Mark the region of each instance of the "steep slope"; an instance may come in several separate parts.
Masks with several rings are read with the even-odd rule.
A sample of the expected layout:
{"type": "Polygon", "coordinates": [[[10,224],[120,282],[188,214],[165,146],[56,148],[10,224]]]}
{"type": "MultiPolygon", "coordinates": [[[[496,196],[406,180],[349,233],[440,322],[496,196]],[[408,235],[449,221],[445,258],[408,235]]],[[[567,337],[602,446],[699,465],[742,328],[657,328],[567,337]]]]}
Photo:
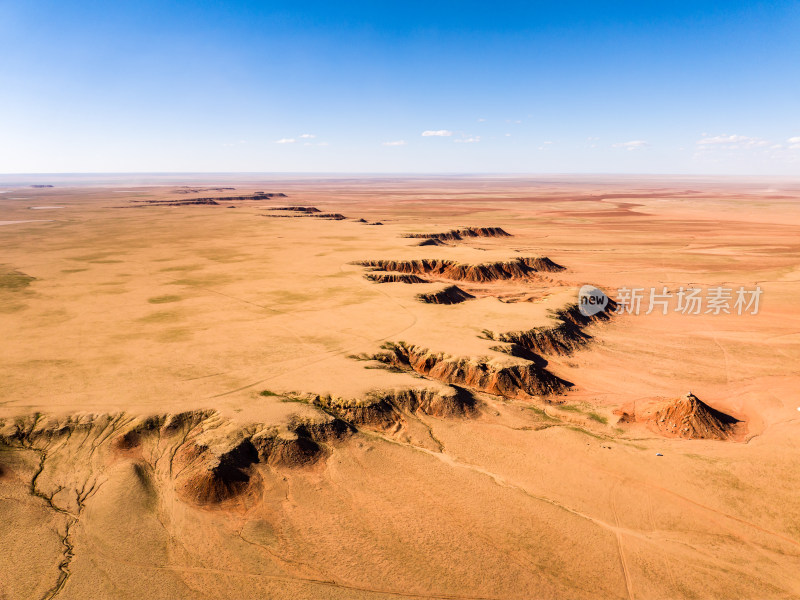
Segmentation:
{"type": "Polygon", "coordinates": [[[635,421],[644,422],[651,428],[664,435],[692,439],[728,440],[736,436],[738,432],[740,421],[733,417],[711,407],[689,392],[684,396],[645,408],[641,413],[635,415],[635,421]]]}
{"type": "Polygon", "coordinates": [[[434,304],[441,304],[448,305],[460,303],[475,297],[454,285],[445,288],[437,292],[417,294],[416,298],[425,303],[434,304]]]}
{"type": "Polygon", "coordinates": [[[369,357],[395,369],[417,373],[425,377],[472,390],[510,398],[529,399],[535,397],[548,396],[559,393],[570,385],[547,370],[531,362],[525,361],[515,364],[507,364],[482,358],[454,357],[402,342],[394,343],[389,342],[383,345],[384,351],[369,357]]]}

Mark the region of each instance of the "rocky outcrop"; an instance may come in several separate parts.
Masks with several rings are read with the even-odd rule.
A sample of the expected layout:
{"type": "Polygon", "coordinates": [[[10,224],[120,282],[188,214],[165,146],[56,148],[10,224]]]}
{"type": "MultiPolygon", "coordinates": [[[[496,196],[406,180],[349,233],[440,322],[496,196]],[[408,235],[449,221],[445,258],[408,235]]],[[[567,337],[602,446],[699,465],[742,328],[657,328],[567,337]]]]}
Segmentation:
{"type": "Polygon", "coordinates": [[[369,357],[398,370],[414,372],[428,378],[473,390],[510,398],[529,399],[533,397],[547,396],[561,392],[570,385],[545,369],[531,362],[526,361],[509,365],[482,358],[455,357],[401,342],[384,344],[384,351],[369,357]]]}
{"type": "Polygon", "coordinates": [[[520,259],[526,266],[535,271],[540,272],[551,272],[551,273],[564,271],[566,268],[556,263],[547,257],[528,257],[520,259]]]}
{"type": "Polygon", "coordinates": [[[328,455],[330,445],[350,435],[355,430],[345,422],[321,411],[315,420],[293,419],[290,423],[279,426],[260,423],[238,424],[222,417],[215,411],[198,410],[175,414],[135,418],[123,413],[78,415],[62,418],[34,415],[23,418],[0,421],[0,444],[30,449],[40,453],[44,471],[46,462],[62,466],[38,478],[39,494],[52,500],[58,494],[61,509],[77,513],[90,494],[91,482],[98,475],[92,471],[96,456],[103,456],[96,464],[107,464],[116,454],[141,462],[163,479],[170,480],[181,499],[197,505],[217,504],[252,490],[254,465],[261,463],[281,468],[307,467],[328,455]],[[74,469],[62,469],[71,462],[74,469]]]}
{"type": "Polygon", "coordinates": [[[678,437],[688,439],[729,440],[736,438],[742,433],[743,423],[734,417],[711,407],[689,392],[680,398],[669,400],[658,400],[646,401],[631,409],[614,411],[620,416],[620,423],[645,423],[650,429],[668,437],[678,437]]]}
{"type": "Polygon", "coordinates": [[[274,214],[270,213],[266,214],[261,214],[262,217],[275,218],[313,218],[338,221],[347,219],[347,217],[339,213],[322,213],[317,209],[312,210],[292,211],[289,208],[279,209],[284,210],[293,214],[274,214]]]}
{"type": "Polygon", "coordinates": [[[416,294],[417,299],[425,303],[434,304],[441,304],[448,305],[460,303],[476,297],[453,285],[445,288],[437,292],[416,294]]]}
{"type": "Polygon", "coordinates": [[[408,415],[419,413],[430,416],[455,418],[473,416],[477,411],[475,399],[468,391],[456,387],[434,388],[402,388],[387,390],[376,390],[369,392],[362,399],[347,399],[316,395],[312,396],[306,395],[307,401],[322,408],[339,419],[354,427],[363,427],[387,431],[393,431],[402,426],[408,415]]]}
{"type": "Polygon", "coordinates": [[[428,281],[415,275],[410,274],[390,273],[368,273],[363,276],[369,280],[378,283],[394,283],[396,282],[409,284],[428,283],[428,281]]]}
{"type": "Polygon", "coordinates": [[[593,322],[608,320],[615,305],[609,305],[606,310],[590,317],[582,315],[577,304],[572,304],[564,308],[552,312],[552,318],[556,321],[554,325],[542,326],[526,330],[500,333],[484,332],[487,338],[515,345],[531,353],[549,355],[568,355],[589,342],[592,338],[582,330],[593,322]]]}
{"type": "Polygon", "coordinates": [[[545,257],[519,258],[507,261],[492,262],[473,265],[458,263],[449,260],[433,259],[423,259],[399,261],[393,260],[366,260],[353,263],[362,266],[370,268],[374,271],[385,271],[421,275],[429,275],[444,279],[482,283],[500,280],[529,279],[540,272],[553,272],[565,269],[545,257]]]}

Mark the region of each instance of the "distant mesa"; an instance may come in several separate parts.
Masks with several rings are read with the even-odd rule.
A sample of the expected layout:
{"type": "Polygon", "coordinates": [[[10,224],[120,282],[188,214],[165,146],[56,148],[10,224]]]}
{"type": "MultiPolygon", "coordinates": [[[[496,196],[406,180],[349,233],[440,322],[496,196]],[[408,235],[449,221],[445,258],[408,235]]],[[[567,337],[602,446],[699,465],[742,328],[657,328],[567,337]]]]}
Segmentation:
{"type": "Polygon", "coordinates": [[[470,299],[474,299],[476,297],[453,285],[445,288],[437,292],[431,293],[422,293],[417,295],[417,299],[425,303],[434,304],[450,305],[460,303],[470,299]]]}
{"type": "MultiPolygon", "coordinates": [[[[409,238],[422,238],[428,240],[437,240],[441,245],[446,241],[459,241],[465,238],[492,237],[511,237],[511,234],[498,227],[470,227],[461,229],[455,229],[440,233],[418,233],[406,234],[402,237],[409,238]]],[[[435,242],[430,244],[418,244],[421,245],[434,245],[435,242]]]]}
{"type": "Polygon", "coordinates": [[[258,192],[252,195],[230,196],[203,198],[199,198],[199,200],[210,200],[226,202],[237,201],[262,200],[274,198],[283,198],[288,197],[283,193],[272,193],[258,192]]]}
{"type": "Polygon", "coordinates": [[[619,409],[614,413],[620,416],[619,423],[644,423],[652,430],[665,436],[690,439],[725,440],[738,439],[743,433],[744,423],[734,417],[713,408],[691,393],[679,398],[670,400],[659,399],[647,401],[632,409],[619,409]]]}
{"type": "Polygon", "coordinates": [[[318,213],[314,214],[309,214],[306,216],[313,218],[325,219],[330,220],[344,220],[348,218],[344,215],[339,213],[318,213]]]}
{"type": "Polygon", "coordinates": [[[154,200],[132,201],[139,203],[132,206],[120,207],[121,208],[138,208],[158,206],[164,206],[171,207],[195,205],[219,205],[218,201],[208,198],[196,198],[198,199],[164,200],[154,200]]]}
{"type": "Polygon", "coordinates": [[[47,184],[34,184],[29,187],[34,188],[53,188],[54,186],[55,185],[47,184]]]}
{"type": "MultiPolygon", "coordinates": [[[[253,195],[239,196],[205,197],[195,198],[177,199],[129,200],[135,206],[178,206],[201,205],[218,205],[224,202],[244,201],[253,200],[261,200],[273,198],[283,198],[287,196],[282,193],[269,193],[259,192],[253,195]]],[[[187,194],[205,190],[188,189],[186,190],[175,190],[175,193],[187,194]]],[[[236,188],[212,188],[217,190],[232,189],[236,188]]]]}
{"type": "Polygon", "coordinates": [[[173,193],[182,194],[190,194],[208,192],[218,192],[233,191],[236,189],[233,187],[228,187],[206,188],[191,188],[187,186],[182,186],[184,187],[174,190],[173,189],[173,193]]]}
{"type": "Polygon", "coordinates": [[[270,210],[279,211],[290,211],[306,213],[318,213],[322,212],[317,208],[312,206],[285,206],[283,207],[276,207],[270,208],[270,210]]]}
{"type": "Polygon", "coordinates": [[[318,208],[311,206],[285,206],[281,207],[268,208],[269,210],[287,214],[277,214],[269,213],[260,215],[271,218],[315,218],[327,220],[346,220],[348,217],[340,213],[323,213],[318,208]]]}

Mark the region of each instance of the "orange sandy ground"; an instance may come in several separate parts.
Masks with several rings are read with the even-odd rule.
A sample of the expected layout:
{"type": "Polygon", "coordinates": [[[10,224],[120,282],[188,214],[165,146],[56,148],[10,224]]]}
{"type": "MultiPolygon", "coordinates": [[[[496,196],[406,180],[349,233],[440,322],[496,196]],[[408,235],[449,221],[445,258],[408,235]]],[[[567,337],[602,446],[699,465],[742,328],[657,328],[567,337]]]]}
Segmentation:
{"type": "Polygon", "coordinates": [[[570,356],[547,356],[548,369],[575,386],[555,402],[512,400],[478,393],[478,414],[458,419],[411,414],[402,433],[365,428],[331,447],[329,454],[311,467],[253,466],[251,491],[216,506],[197,506],[183,500],[159,469],[144,477],[136,457],[80,440],[34,447],[10,443],[0,451],[0,598],[595,598],[800,598],[800,442],[800,313],[800,182],[621,178],[282,179],[245,181],[219,177],[214,183],[190,181],[179,185],[236,187],[236,192],[173,193],[177,186],[112,183],[90,187],[10,188],[0,196],[0,282],[0,418],[6,425],[37,412],[55,420],[93,412],[144,416],[210,408],[231,422],[279,426],[316,409],[284,397],[301,392],[356,399],[375,389],[442,384],[366,366],[350,355],[377,352],[382,343],[403,341],[455,356],[493,355],[481,331],[514,331],[548,323],[548,310],[574,300],[577,287],[588,282],[615,294],[618,287],[762,286],[759,315],[623,315],[588,329],[593,341],[570,356]],[[568,268],[544,281],[460,287],[484,296],[453,306],[421,304],[414,295],[442,288],[441,284],[372,284],[353,260],[443,258],[470,263],[543,255],[568,268]],[[742,442],[667,439],[643,425],[617,425],[614,409],[687,393],[746,422],[742,442]],[[419,247],[401,235],[466,226],[501,226],[514,237],[468,240],[451,246],[419,247]],[[135,200],[252,194],[256,190],[287,193],[286,199],[222,202],[218,206],[132,207],[135,200]],[[263,217],[269,207],[299,204],[346,215],[348,221],[263,217]],[[66,472],[84,493],[78,507],[55,484],[66,472]],[[26,287],[9,283],[12,271],[35,277],[26,287]],[[525,296],[532,302],[500,302],[525,296]]]}

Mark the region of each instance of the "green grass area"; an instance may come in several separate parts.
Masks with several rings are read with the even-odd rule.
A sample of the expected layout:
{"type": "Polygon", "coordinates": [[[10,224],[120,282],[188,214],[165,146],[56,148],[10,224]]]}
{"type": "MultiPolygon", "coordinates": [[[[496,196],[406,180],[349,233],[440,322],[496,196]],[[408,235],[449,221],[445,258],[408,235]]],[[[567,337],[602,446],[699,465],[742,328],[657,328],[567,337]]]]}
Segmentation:
{"type": "Polygon", "coordinates": [[[180,296],[174,295],[163,295],[149,298],[148,302],[152,304],[162,304],[176,302],[182,299],[180,296]]]}
{"type": "Polygon", "coordinates": [[[220,274],[215,275],[209,274],[210,275],[179,279],[169,282],[172,285],[180,285],[192,287],[213,287],[213,286],[226,284],[231,282],[232,278],[228,275],[220,274]]]}
{"type": "Polygon", "coordinates": [[[35,278],[19,271],[2,271],[0,274],[0,290],[19,291],[24,289],[29,286],[31,282],[35,280],[35,278]]]}
{"type": "Polygon", "coordinates": [[[157,311],[139,319],[140,322],[145,323],[167,323],[180,320],[182,316],[178,311],[157,311]]]}
{"type": "Polygon", "coordinates": [[[280,401],[286,403],[298,403],[309,404],[309,402],[308,401],[301,398],[290,396],[283,396],[285,397],[281,397],[280,401]]]}
{"type": "Polygon", "coordinates": [[[577,426],[567,426],[566,428],[573,431],[586,435],[595,439],[605,441],[609,439],[609,437],[595,433],[577,426]]]}
{"type": "Polygon", "coordinates": [[[593,411],[589,410],[588,405],[587,407],[575,405],[569,405],[565,404],[557,407],[558,409],[563,411],[585,415],[590,420],[604,425],[608,425],[608,420],[605,416],[593,411]]]}
{"type": "Polygon", "coordinates": [[[203,268],[203,265],[197,264],[192,264],[190,265],[179,265],[160,269],[160,272],[182,272],[195,270],[203,268]]]}
{"type": "Polygon", "coordinates": [[[272,397],[277,398],[280,402],[287,403],[298,403],[309,404],[309,401],[305,399],[293,396],[286,395],[280,394],[271,390],[266,389],[259,392],[259,395],[263,397],[272,397]]]}
{"type": "Polygon", "coordinates": [[[608,419],[604,416],[594,412],[586,413],[588,418],[593,421],[606,425],[608,424],[608,419]]]}
{"type": "Polygon", "coordinates": [[[108,259],[109,256],[112,256],[116,253],[110,252],[100,252],[96,253],[79,256],[69,257],[70,260],[84,262],[102,261],[108,259]]]}
{"type": "Polygon", "coordinates": [[[546,421],[553,422],[558,422],[558,419],[550,415],[542,408],[533,406],[526,407],[537,415],[537,416],[546,421]]]}

